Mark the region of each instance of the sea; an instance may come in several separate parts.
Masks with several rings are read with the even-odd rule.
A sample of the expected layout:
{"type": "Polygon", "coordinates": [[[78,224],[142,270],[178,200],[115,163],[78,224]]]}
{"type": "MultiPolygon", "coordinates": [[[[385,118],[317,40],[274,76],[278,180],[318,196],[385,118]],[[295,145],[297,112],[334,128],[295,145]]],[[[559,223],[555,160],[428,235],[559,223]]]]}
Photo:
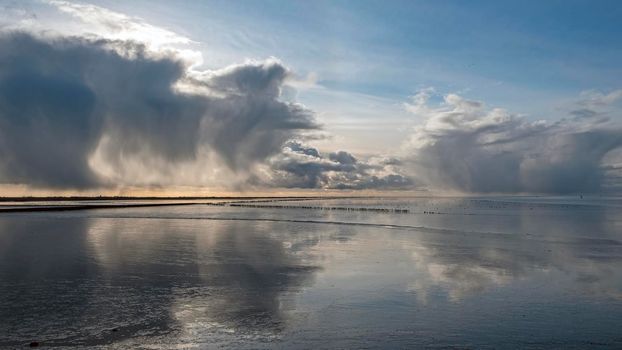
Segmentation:
{"type": "Polygon", "coordinates": [[[278,198],[139,202],[160,205],[134,207],[126,201],[95,201],[4,203],[0,206],[0,349],[41,348],[128,349],[622,349],[622,198],[601,196],[546,197],[542,196],[422,197],[278,198]]]}

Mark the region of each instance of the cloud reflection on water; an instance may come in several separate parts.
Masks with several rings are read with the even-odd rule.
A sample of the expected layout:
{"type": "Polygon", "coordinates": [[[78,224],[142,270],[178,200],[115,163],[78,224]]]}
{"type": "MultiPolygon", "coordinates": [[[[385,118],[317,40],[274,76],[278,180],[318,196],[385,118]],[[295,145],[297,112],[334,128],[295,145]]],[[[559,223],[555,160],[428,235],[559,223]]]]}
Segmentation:
{"type": "MultiPolygon", "coordinates": [[[[411,321],[418,313],[441,309],[450,316],[478,298],[485,299],[494,293],[511,297],[514,303],[537,302],[528,298],[536,297],[547,303],[555,295],[586,300],[599,300],[614,304],[622,300],[622,272],[615,267],[622,263],[618,209],[577,210],[572,208],[543,213],[513,208],[510,215],[385,215],[338,212],[314,213],[334,222],[370,220],[381,225],[386,221],[435,229],[431,230],[284,222],[183,219],[184,215],[195,217],[206,208],[182,208],[180,213],[171,211],[167,219],[159,217],[158,209],[140,209],[154,217],[122,218],[108,215],[113,211],[89,212],[52,215],[27,214],[0,217],[0,346],[17,346],[36,338],[52,345],[74,344],[132,346],[137,344],[222,345],[291,341],[290,335],[317,335],[343,321],[351,329],[358,321],[381,330],[396,322],[402,327],[426,327],[411,321]],[[377,319],[346,317],[351,313],[375,310],[377,319]],[[336,315],[321,326],[313,324],[327,315],[336,315]]],[[[305,212],[236,208],[234,212],[212,207],[206,215],[276,217],[295,218],[305,212]]],[[[431,315],[425,324],[434,325],[436,321],[431,315]]]]}
{"type": "Polygon", "coordinates": [[[544,277],[552,280],[566,280],[566,286],[579,293],[593,297],[610,297],[622,300],[622,271],[616,267],[622,264],[622,243],[616,233],[616,227],[620,225],[618,213],[613,210],[592,210],[577,212],[573,209],[542,215],[527,209],[515,216],[502,218],[511,230],[508,234],[485,233],[478,235],[424,235],[418,240],[409,241],[403,248],[411,251],[415,269],[422,271],[410,286],[421,301],[426,301],[428,293],[436,288],[442,289],[451,301],[457,301],[497,287],[502,287],[518,281],[544,277]]]}

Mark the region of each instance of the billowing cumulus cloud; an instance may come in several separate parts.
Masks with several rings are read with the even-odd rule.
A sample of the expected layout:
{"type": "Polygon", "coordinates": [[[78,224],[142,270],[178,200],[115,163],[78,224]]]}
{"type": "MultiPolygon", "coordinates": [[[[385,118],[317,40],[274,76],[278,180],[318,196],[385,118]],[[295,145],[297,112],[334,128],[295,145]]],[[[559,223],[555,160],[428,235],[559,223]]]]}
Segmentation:
{"type": "Polygon", "coordinates": [[[211,72],[191,72],[186,65],[171,52],[152,52],[136,42],[85,39],[78,37],[55,38],[36,36],[22,32],[5,34],[0,37],[0,181],[4,183],[21,183],[43,187],[80,188],[106,185],[106,178],[97,170],[105,169],[108,176],[139,168],[144,172],[162,172],[168,165],[200,161],[199,157],[209,154],[225,163],[229,169],[239,172],[247,171],[252,165],[280,152],[282,145],[302,131],[316,128],[312,113],[300,105],[279,100],[279,91],[289,72],[278,60],[246,63],[211,72]]]}
{"type": "Polygon", "coordinates": [[[283,148],[282,152],[269,159],[267,167],[259,172],[255,181],[259,184],[289,188],[357,189],[389,189],[410,188],[414,185],[410,178],[400,173],[394,159],[372,158],[365,160],[360,160],[346,151],[331,152],[327,154],[323,154],[315,148],[305,145],[298,141],[289,141],[283,148]]]}
{"type": "Polygon", "coordinates": [[[578,103],[572,118],[550,123],[543,121],[530,122],[503,109],[487,109],[482,102],[468,100],[454,94],[445,95],[443,104],[433,107],[428,103],[432,90],[424,90],[416,95],[406,107],[409,111],[425,118],[425,122],[416,128],[406,147],[408,154],[406,159],[415,178],[433,189],[469,192],[544,193],[569,193],[602,191],[606,180],[607,165],[603,163],[608,154],[622,146],[622,127],[597,107],[617,101],[617,93],[605,94],[591,94],[578,103]]]}

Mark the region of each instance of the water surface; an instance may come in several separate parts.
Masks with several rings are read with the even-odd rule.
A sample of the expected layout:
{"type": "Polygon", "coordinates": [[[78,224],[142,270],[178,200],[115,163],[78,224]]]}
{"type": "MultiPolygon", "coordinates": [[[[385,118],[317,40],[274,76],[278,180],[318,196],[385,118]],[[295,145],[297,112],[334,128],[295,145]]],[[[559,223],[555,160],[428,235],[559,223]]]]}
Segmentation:
{"type": "Polygon", "coordinates": [[[206,205],[86,210],[66,212],[0,213],[0,347],[13,349],[37,340],[43,346],[97,348],[409,348],[582,348],[613,349],[622,347],[622,201],[614,198],[488,197],[478,198],[343,199],[245,203],[253,206],[206,205]]]}

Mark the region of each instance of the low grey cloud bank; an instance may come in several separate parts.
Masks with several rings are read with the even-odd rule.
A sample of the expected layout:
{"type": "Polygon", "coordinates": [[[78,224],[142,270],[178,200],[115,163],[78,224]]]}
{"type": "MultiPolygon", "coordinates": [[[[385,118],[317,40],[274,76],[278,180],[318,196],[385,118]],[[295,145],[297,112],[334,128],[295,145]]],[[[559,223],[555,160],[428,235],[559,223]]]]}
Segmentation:
{"type": "Polygon", "coordinates": [[[453,94],[446,95],[441,106],[430,106],[429,101],[432,90],[424,90],[417,94],[405,108],[425,119],[425,123],[417,127],[406,147],[408,155],[405,159],[416,179],[435,189],[467,192],[546,193],[603,192],[609,166],[604,162],[609,154],[622,146],[622,128],[619,123],[609,117],[609,113],[598,110],[599,105],[615,103],[617,94],[591,94],[577,103],[577,109],[571,111],[572,118],[550,123],[542,121],[530,122],[519,116],[513,115],[502,109],[488,109],[481,102],[468,100],[453,94]]]}
{"type": "Polygon", "coordinates": [[[255,181],[259,184],[267,184],[278,187],[295,188],[353,189],[388,189],[413,188],[413,181],[399,171],[394,159],[376,158],[360,160],[345,151],[332,152],[323,154],[313,147],[306,146],[297,140],[286,143],[281,153],[269,159],[267,169],[258,173],[258,177],[255,181]]]}
{"type": "Polygon", "coordinates": [[[201,155],[212,154],[234,171],[248,171],[253,164],[279,152],[283,144],[303,131],[317,128],[312,113],[300,105],[279,100],[279,90],[289,72],[278,60],[252,62],[192,76],[184,63],[172,53],[152,53],[136,42],[127,41],[93,40],[78,37],[44,38],[25,33],[8,33],[0,36],[0,182],[60,188],[83,188],[107,185],[106,179],[98,174],[98,166],[107,169],[108,173],[120,173],[140,163],[142,171],[159,172],[167,165],[195,161],[201,155]]]}

